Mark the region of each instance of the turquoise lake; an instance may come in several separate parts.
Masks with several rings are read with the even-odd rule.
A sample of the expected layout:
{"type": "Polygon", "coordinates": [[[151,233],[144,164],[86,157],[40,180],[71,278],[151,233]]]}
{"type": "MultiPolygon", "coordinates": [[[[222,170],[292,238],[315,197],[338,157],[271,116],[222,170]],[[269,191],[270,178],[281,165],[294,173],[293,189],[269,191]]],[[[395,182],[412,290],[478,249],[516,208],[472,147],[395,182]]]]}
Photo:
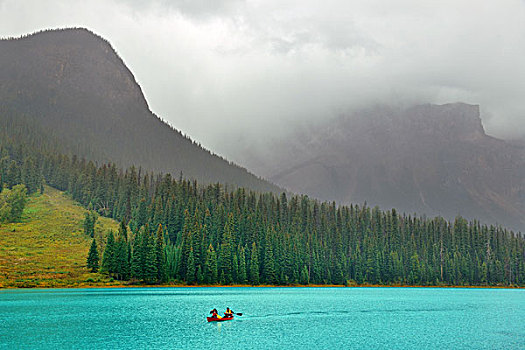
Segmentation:
{"type": "Polygon", "coordinates": [[[0,290],[0,348],[7,349],[281,349],[525,349],[525,290],[499,289],[424,288],[121,288],[105,289],[66,289],[0,290]],[[244,315],[222,323],[207,323],[205,318],[213,307],[222,312],[228,306],[244,315]]]}

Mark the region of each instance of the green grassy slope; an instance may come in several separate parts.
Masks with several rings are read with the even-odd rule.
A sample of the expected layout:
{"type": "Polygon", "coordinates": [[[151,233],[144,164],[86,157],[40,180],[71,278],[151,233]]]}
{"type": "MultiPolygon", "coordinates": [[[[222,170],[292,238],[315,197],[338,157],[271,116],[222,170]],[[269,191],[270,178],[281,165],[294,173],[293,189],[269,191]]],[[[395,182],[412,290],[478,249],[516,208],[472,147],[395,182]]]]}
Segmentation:
{"type": "MultiPolygon", "coordinates": [[[[83,233],[82,223],[86,210],[63,193],[50,187],[46,187],[44,194],[31,196],[20,221],[16,223],[4,224],[0,227],[0,287],[59,287],[83,285],[89,278],[104,284],[105,280],[101,275],[89,273],[86,267],[86,258],[92,240],[83,233]]],[[[110,229],[116,230],[119,224],[111,219],[100,217],[97,223],[96,230],[98,236],[110,229]]]]}

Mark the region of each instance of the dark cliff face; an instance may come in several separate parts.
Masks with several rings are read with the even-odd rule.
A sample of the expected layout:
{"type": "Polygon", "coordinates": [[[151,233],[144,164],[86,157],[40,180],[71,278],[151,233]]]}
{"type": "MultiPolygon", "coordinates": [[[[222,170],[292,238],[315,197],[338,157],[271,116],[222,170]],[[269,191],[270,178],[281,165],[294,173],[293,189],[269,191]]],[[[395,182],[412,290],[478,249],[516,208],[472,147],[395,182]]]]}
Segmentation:
{"type": "Polygon", "coordinates": [[[9,108],[29,116],[63,140],[71,152],[101,161],[111,161],[123,166],[137,165],[150,170],[173,173],[176,177],[181,171],[187,178],[194,178],[206,183],[217,182],[241,186],[264,191],[279,191],[277,187],[250,174],[246,170],[212,154],[167,125],[150,111],[140,88],[132,74],[107,41],[84,29],[68,29],[42,32],[19,39],[0,40],[0,99],[4,108],[9,108]]]}
{"type": "Polygon", "coordinates": [[[282,142],[270,158],[263,157],[253,158],[249,165],[274,182],[293,191],[304,193],[325,200],[334,200],[341,203],[366,203],[388,209],[392,207],[410,213],[424,213],[430,215],[442,215],[450,219],[460,215],[485,222],[502,224],[514,229],[525,230],[525,148],[519,144],[506,142],[486,135],[482,126],[478,106],[456,103],[443,105],[422,105],[404,110],[388,108],[376,108],[351,116],[339,119],[322,126],[303,131],[282,142]]]}

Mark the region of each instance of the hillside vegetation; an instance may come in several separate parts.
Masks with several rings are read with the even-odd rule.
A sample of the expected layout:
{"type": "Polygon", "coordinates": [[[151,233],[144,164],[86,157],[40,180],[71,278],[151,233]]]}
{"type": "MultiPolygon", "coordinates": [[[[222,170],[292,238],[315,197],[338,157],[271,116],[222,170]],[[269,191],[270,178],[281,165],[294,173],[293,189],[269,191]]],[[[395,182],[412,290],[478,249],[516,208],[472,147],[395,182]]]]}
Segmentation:
{"type": "MultiPolygon", "coordinates": [[[[43,194],[32,194],[19,222],[0,225],[0,287],[63,287],[80,285],[88,280],[107,279],[95,274],[90,274],[86,268],[86,257],[92,239],[83,233],[82,223],[86,210],[67,196],[62,192],[46,186],[43,194]]],[[[101,217],[97,222],[96,231],[98,235],[111,229],[115,229],[119,226],[114,220],[101,217]]]]}
{"type": "MultiPolygon", "coordinates": [[[[5,136],[0,139],[0,185],[10,187],[20,183],[35,188],[35,178],[67,193],[85,207],[92,207],[100,214],[128,224],[131,233],[126,229],[118,230],[114,243],[99,251],[102,258],[101,270],[115,279],[146,283],[232,284],[337,284],[436,285],[525,285],[525,241],[521,235],[497,226],[489,226],[458,217],[451,223],[439,217],[432,219],[356,205],[344,206],[312,200],[305,196],[276,195],[272,193],[261,194],[241,188],[231,190],[219,184],[203,186],[194,181],[173,178],[170,174],[141,173],[134,168],[120,169],[113,164],[98,165],[89,161],[64,155],[53,149],[51,141],[37,141],[38,129],[20,118],[0,118],[5,136]]],[[[7,246],[16,249],[18,242],[11,242],[7,246]]],[[[81,251],[86,259],[87,243],[81,251]]]]}

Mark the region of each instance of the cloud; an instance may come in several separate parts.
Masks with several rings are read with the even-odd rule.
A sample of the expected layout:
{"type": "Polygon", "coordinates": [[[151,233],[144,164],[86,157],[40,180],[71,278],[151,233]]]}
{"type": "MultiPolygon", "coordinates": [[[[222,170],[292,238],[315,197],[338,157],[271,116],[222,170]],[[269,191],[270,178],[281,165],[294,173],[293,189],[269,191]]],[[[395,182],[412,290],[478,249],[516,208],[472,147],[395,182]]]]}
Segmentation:
{"type": "Polygon", "coordinates": [[[51,0],[47,2],[4,0],[0,2],[0,36],[19,35],[42,29],[69,26],[85,26],[108,39],[130,67],[143,88],[151,108],[164,119],[213,150],[234,160],[244,145],[268,141],[268,135],[284,134],[296,125],[334,117],[353,109],[377,103],[407,104],[431,102],[438,103],[462,101],[481,105],[483,122],[488,132],[499,137],[525,137],[525,70],[521,61],[525,54],[525,2],[513,0],[497,1],[379,1],[310,0],[296,1],[259,0],[183,1],[94,0],[89,2],[51,0]]]}
{"type": "Polygon", "coordinates": [[[172,11],[179,12],[192,17],[204,17],[222,15],[227,14],[238,6],[244,3],[244,0],[215,0],[211,1],[207,0],[152,0],[148,1],[136,0],[117,0],[118,3],[125,5],[140,12],[145,11],[157,10],[158,14],[164,13],[167,11],[172,11]]]}

